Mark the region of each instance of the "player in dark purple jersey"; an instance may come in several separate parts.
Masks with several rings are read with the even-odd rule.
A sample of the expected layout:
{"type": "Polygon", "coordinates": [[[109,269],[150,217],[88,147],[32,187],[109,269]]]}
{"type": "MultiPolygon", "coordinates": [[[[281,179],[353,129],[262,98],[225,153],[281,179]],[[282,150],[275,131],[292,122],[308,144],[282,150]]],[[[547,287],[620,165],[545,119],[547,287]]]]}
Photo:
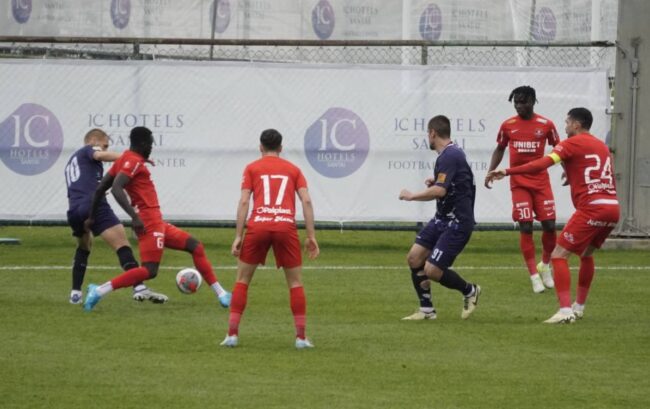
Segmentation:
{"type": "Polygon", "coordinates": [[[407,261],[411,271],[412,281],[420,303],[420,309],[413,314],[403,318],[405,320],[431,320],[436,318],[436,312],[431,299],[431,279],[448,288],[457,290],[463,294],[464,302],[461,318],[466,320],[476,307],[481,291],[480,286],[466,282],[463,278],[450,267],[470,239],[475,222],[474,215],[474,204],[476,191],[473,174],[462,149],[453,143],[450,138],[450,122],[447,117],[440,115],[432,118],[428,124],[429,148],[439,153],[434,169],[434,177],[425,179],[426,190],[415,193],[403,188],[398,199],[410,201],[437,201],[437,208],[435,216],[418,234],[415,241],[408,254],[407,261]]]}
{"type": "MultiPolygon", "coordinates": [[[[99,129],[92,129],[85,135],[84,140],[85,145],[74,153],[70,158],[65,168],[65,175],[69,205],[67,213],[68,222],[78,243],[74,258],[72,273],[72,288],[69,301],[73,304],[82,304],[82,287],[89,255],[92,247],[93,235],[102,237],[116,252],[121,266],[125,270],[139,266],[137,262],[127,239],[124,227],[108,204],[107,200],[103,198],[90,232],[84,231],[84,222],[88,216],[93,195],[103,175],[103,162],[115,161],[121,153],[107,151],[109,140],[107,133],[99,129]]],[[[164,303],[169,299],[166,295],[154,292],[141,283],[134,286],[133,298],[138,301],[150,300],[155,303],[164,303]]]]}

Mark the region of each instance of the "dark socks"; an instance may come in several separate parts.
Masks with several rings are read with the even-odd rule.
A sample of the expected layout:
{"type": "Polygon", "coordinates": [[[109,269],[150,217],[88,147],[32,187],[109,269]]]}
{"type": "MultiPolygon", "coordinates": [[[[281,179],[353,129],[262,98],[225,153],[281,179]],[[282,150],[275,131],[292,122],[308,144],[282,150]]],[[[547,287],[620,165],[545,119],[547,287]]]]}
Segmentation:
{"type": "Polygon", "coordinates": [[[81,290],[87,266],[87,262],[90,252],[81,248],[77,248],[75,253],[72,272],[72,290],[81,290]]]}
{"type": "Polygon", "coordinates": [[[139,265],[134,256],[131,247],[127,246],[123,246],[116,251],[121,267],[125,271],[138,267],[139,265]]]}
{"type": "Polygon", "coordinates": [[[467,296],[471,293],[473,289],[473,285],[467,282],[457,273],[453,270],[448,268],[444,270],[439,283],[447,288],[454,289],[460,292],[465,296],[467,296]]]}
{"type": "Polygon", "coordinates": [[[433,308],[431,297],[431,290],[422,288],[421,284],[428,279],[423,272],[424,266],[415,268],[411,268],[412,275],[411,276],[414,288],[418,296],[421,308],[433,308]]]}

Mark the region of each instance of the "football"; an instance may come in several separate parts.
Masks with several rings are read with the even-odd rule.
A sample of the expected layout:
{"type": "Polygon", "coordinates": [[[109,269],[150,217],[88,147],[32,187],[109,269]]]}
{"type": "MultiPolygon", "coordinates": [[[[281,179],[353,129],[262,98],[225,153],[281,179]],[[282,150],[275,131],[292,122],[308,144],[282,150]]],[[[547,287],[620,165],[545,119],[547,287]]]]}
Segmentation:
{"type": "Polygon", "coordinates": [[[192,268],[184,268],[177,273],[176,278],[176,283],[179,290],[183,293],[188,294],[192,294],[196,292],[200,287],[202,282],[202,278],[199,272],[192,268]]]}

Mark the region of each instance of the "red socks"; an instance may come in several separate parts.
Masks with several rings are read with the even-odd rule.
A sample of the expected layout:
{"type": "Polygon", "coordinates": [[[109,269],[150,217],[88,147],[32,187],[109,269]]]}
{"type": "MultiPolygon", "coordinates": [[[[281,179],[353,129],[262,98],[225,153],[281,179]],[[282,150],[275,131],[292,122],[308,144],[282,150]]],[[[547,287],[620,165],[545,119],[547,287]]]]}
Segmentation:
{"type": "Polygon", "coordinates": [[[129,287],[149,279],[149,274],[148,270],[144,267],[136,267],[125,272],[111,280],[111,284],[114,289],[129,287]]]}
{"type": "Polygon", "coordinates": [[[549,264],[552,252],[555,247],[556,243],[556,232],[554,231],[546,232],[548,231],[542,231],[542,249],[543,247],[542,256],[542,260],[544,264],[549,264]]]}
{"type": "Polygon", "coordinates": [[[520,248],[522,253],[530,275],[537,274],[537,269],[535,255],[535,247],[532,234],[520,233],[520,248]]]}
{"type": "Polygon", "coordinates": [[[567,259],[561,258],[552,258],[551,261],[553,270],[556,292],[559,302],[561,308],[571,308],[571,296],[570,292],[571,284],[571,277],[567,259]]]}
{"type": "Polygon", "coordinates": [[[232,297],[230,306],[229,325],[228,336],[238,335],[238,329],[242,315],[246,307],[247,301],[247,297],[248,285],[241,282],[236,282],[232,293],[232,297]]]}
{"type": "Polygon", "coordinates": [[[579,304],[585,304],[590,287],[595,271],[594,260],[592,256],[586,257],[581,257],[580,262],[579,278],[578,283],[576,298],[576,302],[579,304]]]}
{"type": "Polygon", "coordinates": [[[218,281],[213,271],[211,264],[207,258],[205,253],[203,244],[199,243],[199,244],[192,254],[194,264],[196,268],[201,274],[204,279],[210,286],[218,281]]]}
{"type": "Polygon", "coordinates": [[[294,321],[296,329],[296,336],[301,339],[305,339],[306,311],[306,299],[303,287],[299,286],[300,287],[294,287],[290,289],[290,304],[292,312],[294,317],[294,321]]]}
{"type": "MultiPolygon", "coordinates": [[[[237,282],[234,287],[230,306],[229,325],[228,336],[238,335],[238,330],[242,315],[246,307],[247,301],[248,284],[237,282]]],[[[306,299],[303,287],[295,287],[290,289],[290,304],[294,319],[296,330],[296,336],[301,339],[305,339],[306,311],[306,299]]]]}

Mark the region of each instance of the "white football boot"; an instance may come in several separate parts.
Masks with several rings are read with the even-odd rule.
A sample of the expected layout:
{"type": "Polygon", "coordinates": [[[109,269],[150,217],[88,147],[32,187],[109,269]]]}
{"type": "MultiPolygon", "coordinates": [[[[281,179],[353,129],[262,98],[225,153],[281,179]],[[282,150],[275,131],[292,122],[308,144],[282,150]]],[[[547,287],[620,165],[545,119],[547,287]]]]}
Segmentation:
{"type": "Polygon", "coordinates": [[[424,312],[420,310],[419,310],[412,314],[401,319],[402,320],[410,320],[414,321],[427,320],[435,320],[437,317],[436,310],[434,309],[430,312],[424,312]]]}
{"type": "Polygon", "coordinates": [[[542,262],[537,264],[537,272],[541,275],[542,281],[545,287],[549,289],[554,288],[554,281],[552,273],[549,265],[542,262]]]}
{"type": "Polygon", "coordinates": [[[577,320],[578,319],[582,319],[584,315],[584,311],[585,307],[584,304],[579,304],[576,302],[575,301],[572,305],[572,310],[577,320]]]}
{"type": "Polygon", "coordinates": [[[542,293],[545,291],[545,287],[541,277],[540,278],[540,274],[536,273],[536,274],[530,276],[530,278],[532,286],[534,293],[538,293],[536,294],[542,293]]]}
{"type": "Polygon", "coordinates": [[[238,344],[238,336],[236,335],[227,335],[224,340],[220,343],[221,346],[230,347],[236,347],[238,344]]]}
{"type": "Polygon", "coordinates": [[[549,324],[571,324],[575,322],[576,318],[575,314],[571,311],[572,312],[564,312],[560,309],[559,311],[550,318],[543,322],[549,324]]]}
{"type": "Polygon", "coordinates": [[[477,305],[479,300],[479,296],[481,295],[481,288],[479,285],[473,284],[474,290],[469,296],[464,297],[464,302],[463,309],[461,313],[461,318],[466,320],[470,316],[475,309],[477,305]]]}
{"type": "Polygon", "coordinates": [[[314,346],[309,339],[305,338],[303,339],[299,338],[296,338],[295,343],[295,348],[298,349],[305,349],[314,348],[314,346]]]}
{"type": "Polygon", "coordinates": [[[146,287],[138,291],[134,290],[133,295],[133,300],[141,302],[147,300],[151,301],[153,303],[160,304],[168,302],[168,298],[165,294],[155,292],[150,289],[146,287]]]}

